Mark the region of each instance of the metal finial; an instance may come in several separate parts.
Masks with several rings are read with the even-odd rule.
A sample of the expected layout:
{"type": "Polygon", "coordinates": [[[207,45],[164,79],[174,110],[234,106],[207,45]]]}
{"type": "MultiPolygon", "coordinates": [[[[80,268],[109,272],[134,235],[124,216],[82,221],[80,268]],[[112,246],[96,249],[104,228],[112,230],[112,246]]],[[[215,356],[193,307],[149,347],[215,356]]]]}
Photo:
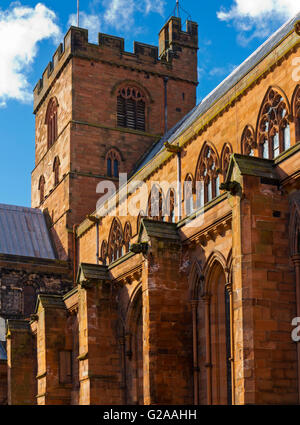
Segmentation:
{"type": "Polygon", "coordinates": [[[176,0],[176,7],[177,13],[177,17],[179,17],[179,0],[176,0]]]}

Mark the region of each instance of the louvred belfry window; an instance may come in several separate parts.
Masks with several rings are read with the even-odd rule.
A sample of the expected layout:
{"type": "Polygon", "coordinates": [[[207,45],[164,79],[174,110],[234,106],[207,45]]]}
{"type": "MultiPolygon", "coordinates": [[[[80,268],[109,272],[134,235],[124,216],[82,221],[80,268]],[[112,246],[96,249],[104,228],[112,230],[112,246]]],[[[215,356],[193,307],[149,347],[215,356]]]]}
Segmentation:
{"type": "Polygon", "coordinates": [[[274,159],[282,152],[290,147],[290,128],[288,118],[288,107],[284,99],[280,93],[273,89],[270,89],[265,97],[261,110],[259,119],[258,130],[259,154],[262,157],[266,159],[274,159]]]}
{"type": "Polygon", "coordinates": [[[129,128],[141,131],[145,131],[145,98],[141,91],[134,87],[124,87],[119,90],[117,100],[117,123],[118,127],[122,127],[129,128]]]}
{"type": "Polygon", "coordinates": [[[48,149],[53,145],[57,138],[57,115],[58,103],[56,99],[57,98],[52,98],[49,102],[46,114],[45,124],[47,125],[47,137],[48,149]]]}

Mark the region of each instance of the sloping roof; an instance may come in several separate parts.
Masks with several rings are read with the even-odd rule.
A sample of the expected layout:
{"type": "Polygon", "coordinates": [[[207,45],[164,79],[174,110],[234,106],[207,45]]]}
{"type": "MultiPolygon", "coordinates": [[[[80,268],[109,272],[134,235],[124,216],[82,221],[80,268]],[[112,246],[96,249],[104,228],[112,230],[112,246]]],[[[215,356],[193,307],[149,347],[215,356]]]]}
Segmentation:
{"type": "Polygon", "coordinates": [[[85,263],[81,263],[79,269],[77,279],[77,283],[80,283],[84,281],[91,281],[95,280],[100,281],[104,281],[109,280],[108,269],[108,267],[104,265],[93,264],[85,263]]]}
{"type": "Polygon", "coordinates": [[[139,232],[139,241],[142,242],[142,236],[145,229],[148,236],[165,240],[171,240],[176,241],[180,240],[177,230],[177,225],[174,223],[165,222],[153,220],[151,219],[143,218],[141,222],[141,226],[139,232]]]}
{"type": "Polygon", "coordinates": [[[55,259],[55,255],[46,223],[44,215],[41,210],[30,208],[0,204],[0,254],[6,254],[33,257],[49,259],[55,259]]]}
{"type": "Polygon", "coordinates": [[[207,96],[191,111],[158,141],[147,155],[142,160],[138,165],[133,174],[139,171],[161,151],[164,149],[164,144],[167,140],[170,144],[184,131],[188,128],[200,117],[207,112],[212,105],[219,99],[221,98],[245,76],[271,51],[277,46],[280,41],[292,31],[296,22],[300,19],[300,10],[297,14],[283,25],[274,33],[252,54],[226,78],[207,96]]]}
{"type": "Polygon", "coordinates": [[[232,154],[226,177],[226,182],[230,181],[232,174],[233,169],[235,165],[237,166],[241,175],[257,176],[266,178],[274,181],[279,180],[279,176],[278,176],[274,167],[274,161],[272,160],[250,156],[243,155],[239,154],[232,154]]]}

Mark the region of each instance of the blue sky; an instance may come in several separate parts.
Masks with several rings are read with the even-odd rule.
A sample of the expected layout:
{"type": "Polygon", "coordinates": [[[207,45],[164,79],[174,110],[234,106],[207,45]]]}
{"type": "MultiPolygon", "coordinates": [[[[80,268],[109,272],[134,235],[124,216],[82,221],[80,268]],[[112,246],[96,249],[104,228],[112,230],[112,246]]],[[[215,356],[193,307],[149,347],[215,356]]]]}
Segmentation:
{"type": "MultiPolygon", "coordinates": [[[[74,18],[72,14],[76,13],[76,0],[50,0],[38,2],[32,0],[13,2],[5,0],[0,0],[0,141],[1,145],[0,166],[0,203],[30,206],[31,192],[30,174],[34,166],[34,116],[32,112],[32,90],[74,18]]],[[[181,0],[181,5],[199,25],[199,73],[198,102],[223,80],[226,76],[250,54],[275,30],[299,9],[296,0],[212,0],[208,2],[200,0],[181,0]]],[[[81,26],[89,29],[90,41],[96,41],[98,31],[124,37],[126,50],[132,51],[133,41],[137,40],[149,44],[157,44],[159,31],[174,9],[176,0],[80,0],[81,18],[81,26]]],[[[181,10],[183,20],[187,19],[187,14],[181,10]]]]}

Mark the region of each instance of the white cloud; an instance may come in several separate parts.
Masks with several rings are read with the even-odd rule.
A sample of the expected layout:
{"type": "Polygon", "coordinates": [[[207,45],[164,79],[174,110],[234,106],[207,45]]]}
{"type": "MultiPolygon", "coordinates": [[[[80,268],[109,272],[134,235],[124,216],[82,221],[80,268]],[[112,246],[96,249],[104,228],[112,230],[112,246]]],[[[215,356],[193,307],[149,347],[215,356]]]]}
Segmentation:
{"type": "Polygon", "coordinates": [[[28,102],[32,100],[32,89],[28,81],[27,76],[28,67],[33,61],[37,53],[37,46],[40,41],[47,38],[52,38],[57,42],[61,32],[55,22],[56,17],[55,13],[39,2],[34,8],[24,7],[19,3],[14,3],[6,10],[0,10],[0,55],[1,59],[0,66],[0,106],[5,107],[7,99],[15,99],[24,102],[28,102]]]}
{"type": "MultiPolygon", "coordinates": [[[[84,12],[80,12],[79,17],[79,24],[81,28],[83,28],[88,29],[89,33],[89,41],[92,42],[97,42],[98,40],[98,34],[100,31],[101,23],[100,16],[95,14],[87,14],[84,12]]],[[[73,14],[69,16],[68,25],[72,25],[77,26],[77,14],[73,14]]]]}
{"type": "Polygon", "coordinates": [[[234,0],[233,4],[229,10],[222,9],[217,13],[217,17],[221,20],[227,22],[232,21],[239,32],[238,40],[239,40],[241,44],[246,44],[254,38],[262,38],[267,36],[274,30],[274,26],[293,16],[300,11],[300,8],[298,0],[234,0]],[[245,35],[245,33],[250,31],[253,33],[245,35]]]}
{"type": "Polygon", "coordinates": [[[104,0],[103,3],[105,7],[104,19],[106,23],[118,29],[122,28],[126,29],[130,29],[134,24],[134,16],[135,12],[139,12],[147,15],[150,13],[155,13],[159,14],[163,16],[165,4],[165,0],[143,0],[139,1],[133,0],[104,0]]]}

